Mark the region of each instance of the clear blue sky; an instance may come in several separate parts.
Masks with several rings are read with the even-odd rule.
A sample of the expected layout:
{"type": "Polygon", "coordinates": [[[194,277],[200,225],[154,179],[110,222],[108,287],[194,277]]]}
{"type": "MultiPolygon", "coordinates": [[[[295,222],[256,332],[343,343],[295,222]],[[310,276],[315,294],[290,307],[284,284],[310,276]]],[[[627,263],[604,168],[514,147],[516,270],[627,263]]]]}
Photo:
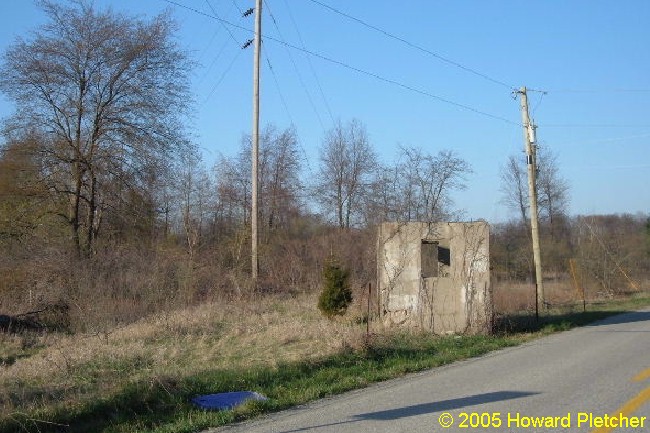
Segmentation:
{"type": "MultiPolygon", "coordinates": [[[[545,90],[548,94],[533,92],[528,96],[538,128],[538,141],[558,152],[561,172],[571,185],[571,214],[650,212],[650,55],[650,2],[646,0],[606,1],[595,0],[495,1],[380,0],[372,1],[318,0],[330,6],[497,81],[513,86],[545,90]]],[[[492,118],[392,84],[266,39],[263,47],[275,74],[275,80],[265,57],[262,72],[262,124],[272,123],[281,129],[294,123],[312,171],[316,170],[323,130],[332,126],[332,119],[360,119],[366,126],[373,144],[383,161],[393,160],[399,144],[422,147],[433,153],[451,148],[473,165],[474,173],[468,177],[468,189],[455,195],[456,206],[465,210],[467,219],[507,220],[511,213],[500,203],[499,172],[510,154],[524,155],[520,122],[519,104],[506,87],[389,38],[310,0],[265,0],[263,34],[382,77],[508,121],[492,118]]],[[[244,51],[237,46],[253,36],[248,31],[229,26],[232,37],[217,20],[162,0],[96,0],[95,5],[149,17],[169,8],[179,22],[179,42],[200,64],[192,77],[197,109],[190,126],[210,165],[218,154],[231,155],[237,151],[242,134],[251,132],[251,105],[252,47],[244,51]]],[[[0,18],[0,47],[3,51],[18,35],[25,36],[43,21],[44,17],[33,2],[3,0],[3,12],[0,18]]],[[[214,15],[251,30],[254,17],[241,18],[239,12],[255,5],[252,0],[174,0],[180,4],[209,15],[214,15]]],[[[14,108],[4,99],[0,99],[0,116],[6,117],[14,108]]]]}

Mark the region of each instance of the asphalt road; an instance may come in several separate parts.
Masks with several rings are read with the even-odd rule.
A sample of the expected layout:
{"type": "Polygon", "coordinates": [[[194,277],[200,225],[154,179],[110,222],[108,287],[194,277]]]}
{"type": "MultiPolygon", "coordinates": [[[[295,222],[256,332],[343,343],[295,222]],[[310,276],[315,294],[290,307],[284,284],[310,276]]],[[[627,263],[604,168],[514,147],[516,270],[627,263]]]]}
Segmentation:
{"type": "Polygon", "coordinates": [[[612,317],[589,326],[539,339],[517,347],[494,352],[485,356],[383,383],[241,424],[218,429],[211,432],[286,433],[302,432],[325,433],[406,432],[410,433],[439,432],[569,432],[573,433],[650,432],[650,309],[612,317]],[[453,423],[449,428],[442,428],[441,423],[453,423]],[[620,422],[627,422],[629,427],[621,429],[620,422]],[[545,423],[540,428],[533,425],[540,422],[545,423]]]}

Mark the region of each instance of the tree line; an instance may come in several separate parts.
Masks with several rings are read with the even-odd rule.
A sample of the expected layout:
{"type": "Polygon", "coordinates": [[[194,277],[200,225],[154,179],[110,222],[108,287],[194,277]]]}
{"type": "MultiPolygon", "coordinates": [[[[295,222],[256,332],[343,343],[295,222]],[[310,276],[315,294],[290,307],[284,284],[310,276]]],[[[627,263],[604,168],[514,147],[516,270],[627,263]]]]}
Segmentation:
{"type": "MultiPolygon", "coordinates": [[[[4,54],[0,68],[0,90],[17,108],[3,126],[4,143],[0,152],[0,236],[3,304],[18,306],[31,303],[63,301],[77,305],[80,317],[101,309],[127,317],[164,307],[249,289],[251,161],[249,136],[243,135],[238,154],[220,157],[214,167],[208,167],[184,126],[192,108],[189,78],[194,63],[173,37],[178,26],[167,12],[148,20],[98,8],[89,2],[61,3],[47,0],[39,2],[48,20],[28,38],[18,38],[4,54]],[[103,299],[110,308],[96,306],[103,299]]],[[[262,290],[307,290],[318,285],[319,272],[327,256],[338,255],[354,268],[357,281],[369,280],[374,271],[371,227],[385,219],[415,220],[453,215],[452,191],[463,187],[464,175],[470,172],[470,165],[449,150],[431,154],[417,148],[401,148],[394,164],[381,164],[361,120],[340,121],[323,135],[316,171],[307,173],[296,127],[265,126],[262,133],[259,160],[262,290]]]]}
{"type": "MultiPolygon", "coordinates": [[[[464,188],[472,167],[452,150],[429,151],[419,147],[399,147],[393,162],[385,163],[379,159],[363,123],[359,119],[341,120],[322,135],[317,166],[309,170],[296,127],[268,125],[261,132],[259,161],[260,285],[253,289],[250,280],[251,139],[245,134],[235,155],[222,156],[209,168],[183,126],[192,110],[189,78],[194,63],[174,39],[177,24],[167,12],[148,20],[96,8],[90,2],[62,3],[44,0],[40,3],[48,19],[29,39],[18,38],[4,54],[0,68],[0,89],[17,109],[4,123],[0,168],[0,309],[24,310],[35,304],[62,302],[74,308],[79,328],[113,321],[132,320],[149,312],[256,291],[303,291],[318,288],[323,264],[334,255],[350,269],[353,286],[375,281],[375,226],[384,221],[431,221],[458,220],[462,215],[454,206],[453,193],[464,188]]],[[[627,264],[622,248],[611,246],[624,226],[641,251],[647,251],[648,228],[643,218],[601,217],[589,222],[591,236],[567,216],[568,187],[557,171],[557,156],[542,148],[538,186],[542,223],[549,227],[545,260],[553,272],[566,273],[565,259],[582,253],[586,244],[597,251],[595,232],[600,233],[598,243],[610,244],[609,256],[620,257],[619,268],[627,264]]],[[[526,280],[529,269],[525,172],[517,158],[511,157],[503,171],[504,203],[520,214],[520,219],[496,227],[492,247],[498,278],[526,280]]],[[[603,284],[615,287],[613,272],[600,272],[603,284]]]]}

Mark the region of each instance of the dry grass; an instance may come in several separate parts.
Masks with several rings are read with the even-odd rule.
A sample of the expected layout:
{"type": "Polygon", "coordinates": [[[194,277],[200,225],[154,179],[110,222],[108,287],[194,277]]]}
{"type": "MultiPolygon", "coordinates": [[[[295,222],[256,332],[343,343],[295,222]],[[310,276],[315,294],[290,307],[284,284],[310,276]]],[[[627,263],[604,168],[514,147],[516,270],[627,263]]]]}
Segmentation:
{"type": "Polygon", "coordinates": [[[0,372],[0,416],[7,416],[13,413],[35,409],[44,405],[71,405],[100,394],[104,396],[117,392],[130,382],[141,380],[163,383],[173,378],[177,380],[207,369],[243,368],[262,365],[274,366],[281,362],[319,357],[339,351],[343,345],[356,345],[366,327],[354,323],[353,312],[345,319],[332,322],[323,318],[316,309],[316,295],[279,296],[206,304],[174,312],[164,313],[143,319],[138,322],[100,334],[2,336],[0,342],[0,358],[6,361],[0,372]]]}
{"type": "MultiPolygon", "coordinates": [[[[494,310],[497,316],[534,312],[536,303],[535,285],[530,283],[500,281],[493,284],[493,292],[494,310]]],[[[570,276],[560,276],[560,277],[544,281],[544,293],[546,301],[554,311],[564,313],[583,310],[583,293],[577,289],[570,276]]],[[[620,289],[614,293],[604,291],[602,287],[593,281],[587,281],[584,285],[584,301],[586,305],[600,304],[607,301],[645,298],[650,292],[650,280],[644,280],[636,281],[634,285],[620,289]]]]}
{"type": "MultiPolygon", "coordinates": [[[[362,346],[365,327],[361,320],[367,298],[359,292],[356,297],[357,302],[346,316],[336,321],[325,320],[317,309],[317,293],[294,295],[279,294],[220,302],[207,303],[185,309],[148,316],[132,324],[115,327],[107,331],[94,333],[0,335],[0,420],[21,413],[34,413],[42,408],[52,409],[77,407],[100,398],[109,400],[132,384],[150,386],[173,394],[184,380],[221,370],[246,372],[263,366],[274,367],[292,361],[305,361],[342,353],[341,348],[362,346]]],[[[534,303],[534,291],[531,286],[501,284],[494,289],[497,313],[532,310],[534,303]]],[[[547,299],[557,303],[577,300],[575,290],[568,284],[547,284],[547,299]]]]}
{"type": "MultiPolygon", "coordinates": [[[[500,314],[527,311],[534,311],[536,297],[534,284],[519,282],[497,282],[493,288],[495,311],[500,314]]],[[[560,306],[574,304],[578,304],[582,302],[582,293],[577,290],[570,279],[558,279],[544,282],[545,300],[553,306],[560,306]]],[[[608,298],[607,295],[598,290],[597,286],[591,285],[585,289],[585,296],[588,303],[608,298]]],[[[646,284],[639,287],[650,288],[650,285],[646,284]]]]}

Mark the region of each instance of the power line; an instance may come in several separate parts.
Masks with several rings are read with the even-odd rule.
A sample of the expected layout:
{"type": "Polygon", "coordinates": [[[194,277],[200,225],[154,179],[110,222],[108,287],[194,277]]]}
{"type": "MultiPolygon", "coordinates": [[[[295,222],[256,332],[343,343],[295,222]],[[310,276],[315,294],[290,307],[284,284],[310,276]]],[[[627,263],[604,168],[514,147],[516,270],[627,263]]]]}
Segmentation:
{"type": "Polygon", "coordinates": [[[626,170],[643,169],[650,168],[650,164],[625,165],[618,165],[616,166],[608,164],[609,165],[599,166],[593,165],[589,166],[569,165],[568,167],[575,169],[585,169],[602,171],[605,170],[626,170]]]}
{"type": "Polygon", "coordinates": [[[540,127],[563,128],[650,128],[650,124],[544,124],[540,127]]]}
{"type": "Polygon", "coordinates": [[[288,44],[287,45],[295,49],[303,51],[313,56],[338,65],[354,71],[374,78],[380,81],[391,84],[421,95],[426,96],[444,103],[451,105],[500,121],[517,126],[521,126],[520,124],[500,116],[487,113],[464,104],[458,103],[431,93],[427,91],[410,86],[392,79],[386,78],[375,73],[363,70],[334,59],[325,56],[306,49],[302,49],[288,44]]]}
{"type": "MultiPolygon", "coordinates": [[[[239,49],[227,67],[206,97],[204,104],[207,103],[210,98],[223,81],[225,77],[232,68],[234,64],[241,52],[239,49]]],[[[227,32],[237,47],[240,48],[240,44],[234,36],[231,30],[219,16],[219,15],[209,0],[204,0],[209,7],[222,26],[227,32]]],[[[205,77],[221,55],[226,45],[225,41],[216,57],[211,63],[209,67],[201,81],[202,82],[205,77]]],[[[238,8],[234,0],[233,0],[233,4],[238,8]]]]}
{"type": "Polygon", "coordinates": [[[545,92],[540,92],[540,96],[539,99],[536,104],[533,108],[531,112],[531,116],[534,116],[537,110],[541,104],[544,97],[547,93],[545,92]]]}
{"type": "Polygon", "coordinates": [[[547,91],[550,93],[646,93],[650,92],[650,89],[645,89],[641,88],[637,89],[627,88],[612,88],[590,89],[552,89],[547,91]]]}
{"type": "MultiPolygon", "coordinates": [[[[295,127],[295,125],[287,104],[285,99],[281,91],[277,77],[270,62],[269,56],[264,53],[270,70],[274,79],[281,101],[290,120],[292,127],[295,127]]],[[[313,172],[305,148],[297,138],[296,141],[301,151],[307,166],[310,175],[313,176],[313,172]]]]}
{"type": "Polygon", "coordinates": [[[200,62],[205,55],[216,37],[222,29],[221,27],[217,27],[214,33],[213,33],[205,47],[201,52],[198,58],[200,62]]]}
{"type": "Polygon", "coordinates": [[[283,106],[292,125],[294,123],[287,104],[279,85],[279,82],[276,75],[273,67],[270,61],[270,59],[266,51],[262,50],[266,59],[269,69],[270,70],[283,106]]]}
{"type": "MultiPolygon", "coordinates": [[[[317,109],[310,92],[309,92],[300,72],[296,62],[291,53],[287,48],[287,53],[295,71],[299,82],[302,88],[305,93],[310,104],[315,114],[322,129],[325,130],[325,127],[320,114],[317,109]]],[[[283,44],[285,44],[285,49],[288,45],[283,37],[275,18],[265,1],[266,8],[269,13],[280,38],[283,44]]],[[[269,38],[266,35],[265,38],[269,38]]]]}
{"type": "MultiPolygon", "coordinates": [[[[271,63],[267,53],[264,49],[263,52],[266,59],[277,89],[279,95],[283,106],[292,125],[295,125],[289,109],[286,101],[281,90],[277,76],[271,63]]],[[[307,163],[307,167],[310,174],[313,174],[306,151],[300,142],[298,140],[298,145],[304,157],[305,162],[307,163]]]]}
{"type": "MultiPolygon", "coordinates": [[[[283,106],[290,121],[293,125],[293,120],[282,92],[276,75],[268,54],[266,50],[263,50],[263,52],[270,70],[283,106]]],[[[236,0],[232,0],[233,4],[243,17],[244,12],[239,6],[236,2],[236,0]]]]}
{"type": "Polygon", "coordinates": [[[500,80],[493,78],[488,75],[466,66],[432,51],[420,45],[416,44],[358,18],[317,0],[308,0],[335,13],[345,17],[379,33],[405,44],[410,47],[425,53],[441,61],[459,68],[465,71],[480,77],[484,79],[512,90],[516,88],[516,86],[512,86],[500,80]]]}
{"type": "MultiPolygon", "coordinates": [[[[264,38],[318,58],[351,70],[363,75],[369,76],[375,79],[430,98],[474,113],[520,127],[521,124],[510,120],[503,117],[485,112],[464,104],[455,102],[429,92],[382,76],[350,65],[346,63],[326,56],[307,49],[296,46],[282,40],[269,36],[265,36],[264,38]]],[[[197,14],[205,16],[209,18],[218,20],[229,26],[250,32],[252,31],[244,27],[185,5],[178,3],[173,0],[161,0],[166,2],[191,11],[197,14]]]]}
{"type": "Polygon", "coordinates": [[[208,67],[209,68],[206,68],[205,72],[199,80],[198,84],[201,84],[205,79],[208,75],[211,70],[221,56],[227,44],[227,39],[226,39],[217,53],[217,54],[208,67]]]}
{"type": "MultiPolygon", "coordinates": [[[[270,60],[270,58],[266,50],[262,50],[266,59],[279,95],[283,106],[292,125],[294,124],[294,122],[280,86],[279,81],[270,60]]],[[[210,93],[206,101],[219,85],[238,57],[241,51],[238,51],[238,53],[210,93]]],[[[312,173],[311,166],[304,147],[299,143],[300,148],[306,161],[309,172],[312,173]]],[[[233,4],[242,16],[244,12],[235,1],[237,0],[232,0],[233,4]]],[[[271,13],[274,23],[275,19],[271,13]]],[[[267,5],[267,10],[271,12],[267,5]]]]}
{"type": "Polygon", "coordinates": [[[232,0],[233,5],[234,5],[242,16],[244,14],[244,12],[239,6],[236,1],[237,0],[232,0]]]}
{"type": "Polygon", "coordinates": [[[608,138],[590,140],[586,140],[567,142],[561,142],[557,144],[564,146],[597,143],[603,143],[618,142],[622,141],[631,140],[650,137],[650,134],[642,134],[638,135],[622,137],[608,138]]]}
{"type": "Polygon", "coordinates": [[[232,68],[235,62],[241,54],[243,50],[237,50],[236,54],[235,55],[232,59],[230,63],[217,82],[213,87],[206,97],[204,103],[204,104],[207,103],[213,94],[223,81],[225,77],[232,68]]]}
{"type": "Polygon", "coordinates": [[[236,39],[233,34],[229,27],[225,25],[224,20],[220,19],[218,14],[215,9],[212,5],[209,0],[205,0],[212,12],[219,20],[219,21],[226,30],[230,36],[233,41],[239,46],[240,44],[236,39]]]}
{"type": "MultiPolygon", "coordinates": [[[[322,98],[330,117],[332,124],[336,124],[331,108],[322,88],[320,80],[316,72],[310,57],[308,55],[307,60],[312,73],[315,79],[320,93],[322,98]]],[[[285,5],[289,14],[290,18],[298,36],[298,39],[302,48],[306,48],[300,32],[296,22],[289,6],[288,0],[284,0],[285,5]]],[[[275,18],[271,15],[274,21],[275,23],[275,18]]]]}

